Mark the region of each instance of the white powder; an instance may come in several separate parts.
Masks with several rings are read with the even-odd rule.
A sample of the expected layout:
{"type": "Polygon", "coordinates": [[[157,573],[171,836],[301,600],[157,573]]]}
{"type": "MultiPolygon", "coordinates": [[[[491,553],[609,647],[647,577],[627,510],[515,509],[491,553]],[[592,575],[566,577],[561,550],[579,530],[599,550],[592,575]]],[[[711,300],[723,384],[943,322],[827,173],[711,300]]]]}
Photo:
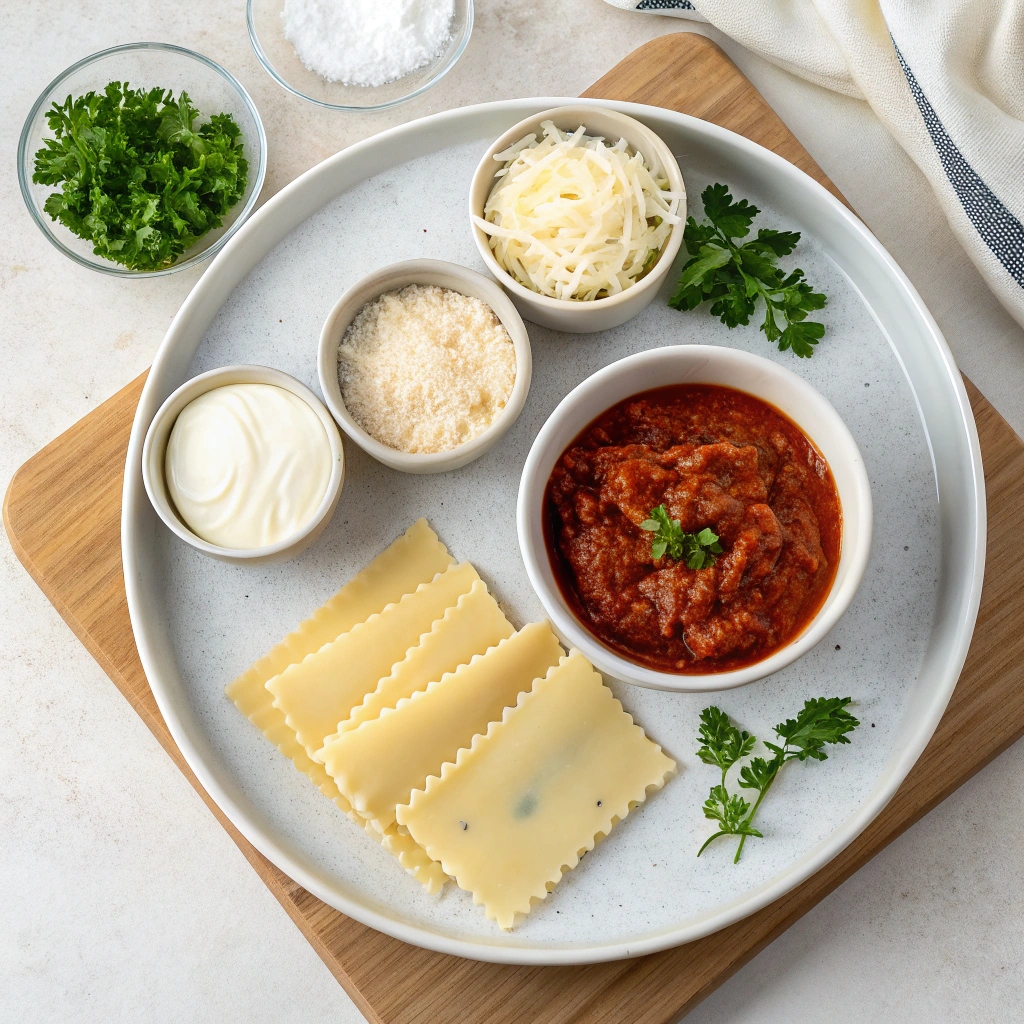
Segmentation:
{"type": "Polygon", "coordinates": [[[450,37],[450,27],[454,11],[454,0],[285,0],[282,16],[285,35],[306,67],[326,80],[347,85],[379,86],[398,79],[431,62],[442,52],[450,37]]]}
{"type": "Polygon", "coordinates": [[[347,410],[373,438],[394,449],[412,453],[447,451],[479,435],[492,424],[509,399],[517,376],[514,343],[493,310],[483,301],[442,287],[411,285],[398,291],[388,292],[363,307],[347,329],[339,347],[339,383],[347,410]]]}

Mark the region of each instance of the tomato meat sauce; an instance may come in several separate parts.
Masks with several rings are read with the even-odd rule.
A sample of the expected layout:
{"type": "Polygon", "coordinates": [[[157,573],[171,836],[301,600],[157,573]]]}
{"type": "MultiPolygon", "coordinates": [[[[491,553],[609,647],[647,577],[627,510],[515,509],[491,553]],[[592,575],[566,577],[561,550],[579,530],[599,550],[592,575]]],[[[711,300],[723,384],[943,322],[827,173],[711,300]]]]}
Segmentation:
{"type": "Polygon", "coordinates": [[[798,427],[775,408],[749,394],[715,385],[678,385],[641,393],[618,403],[590,424],[558,459],[547,485],[544,519],[548,553],[560,588],[581,621],[604,644],[633,661],[656,670],[687,674],[727,671],[758,662],[799,634],[823,604],[833,582],[840,555],[842,518],[838,493],[827,463],[798,427]],[[711,528],[723,549],[711,565],[697,570],[668,554],[653,558],[653,533],[640,528],[659,504],[688,534],[711,528]]]}

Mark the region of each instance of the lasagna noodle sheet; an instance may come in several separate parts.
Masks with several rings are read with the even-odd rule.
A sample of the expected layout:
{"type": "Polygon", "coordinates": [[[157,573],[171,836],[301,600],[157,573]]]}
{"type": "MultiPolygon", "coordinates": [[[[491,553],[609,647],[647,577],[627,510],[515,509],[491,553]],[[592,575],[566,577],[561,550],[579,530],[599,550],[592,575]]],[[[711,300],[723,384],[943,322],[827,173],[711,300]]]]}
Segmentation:
{"type": "Polygon", "coordinates": [[[265,688],[266,682],[371,616],[446,570],[455,561],[424,519],[420,519],[304,622],[226,687],[226,692],[242,713],[263,730],[264,726],[254,720],[255,715],[266,721],[274,698],[265,688]]]}
{"type": "Polygon", "coordinates": [[[312,759],[325,741],[380,682],[434,624],[479,578],[470,563],[459,563],[370,617],[299,663],[291,665],[265,685],[273,695],[275,707],[284,713],[287,723],[312,759]]]}
{"type": "Polygon", "coordinates": [[[481,580],[477,580],[469,591],[458,600],[407,655],[363,702],[339,728],[339,733],[325,739],[325,748],[339,735],[377,718],[383,710],[395,707],[401,699],[409,697],[489,648],[512,634],[514,630],[481,580]]]}
{"type": "Polygon", "coordinates": [[[517,914],[528,914],[533,900],[543,900],[565,871],[576,866],[582,853],[589,850],[652,789],[660,788],[676,766],[633,722],[584,657],[574,650],[544,677],[475,742],[397,810],[397,820],[427,852],[504,930],[511,927],[517,914]]]}
{"type": "Polygon", "coordinates": [[[388,605],[397,601],[453,564],[453,560],[424,519],[420,519],[318,610],[229,685],[225,691],[241,712],[328,798],[394,855],[431,893],[440,889],[447,877],[412,839],[393,828],[383,835],[355,813],[322,766],[310,758],[264,685],[268,680],[388,605]]]}
{"type": "Polygon", "coordinates": [[[439,773],[444,762],[455,760],[460,748],[469,746],[474,736],[487,730],[489,724],[501,718],[504,709],[516,703],[517,696],[558,662],[562,651],[548,623],[533,623],[422,690],[354,730],[338,734],[318,755],[354,809],[383,831],[394,825],[396,805],[406,803],[412,791],[425,785],[428,776],[439,773]]]}

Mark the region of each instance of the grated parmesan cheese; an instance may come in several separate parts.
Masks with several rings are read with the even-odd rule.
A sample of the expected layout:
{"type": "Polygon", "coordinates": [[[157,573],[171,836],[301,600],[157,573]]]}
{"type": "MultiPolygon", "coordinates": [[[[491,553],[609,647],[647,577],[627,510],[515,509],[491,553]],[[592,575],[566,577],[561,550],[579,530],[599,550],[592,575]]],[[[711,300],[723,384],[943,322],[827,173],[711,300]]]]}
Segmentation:
{"type": "Polygon", "coordinates": [[[542,122],[543,139],[531,134],[494,158],[504,164],[484,206],[484,217],[472,219],[487,235],[496,261],[526,288],[557,299],[592,300],[616,294],[636,283],[656,261],[679,217],[677,213],[681,194],[668,191],[668,182],[661,167],[648,167],[642,154],[630,152],[624,139],[609,147],[602,138],[585,135],[584,125],[571,134],[560,131],[550,120],[542,122]]]}
{"type": "Polygon", "coordinates": [[[345,406],[361,426],[376,440],[398,451],[423,454],[450,450],[480,435],[491,425],[510,399],[516,375],[516,360],[513,342],[493,310],[484,301],[438,286],[410,285],[400,290],[389,292],[366,304],[348,327],[339,347],[339,381],[345,406]]]}

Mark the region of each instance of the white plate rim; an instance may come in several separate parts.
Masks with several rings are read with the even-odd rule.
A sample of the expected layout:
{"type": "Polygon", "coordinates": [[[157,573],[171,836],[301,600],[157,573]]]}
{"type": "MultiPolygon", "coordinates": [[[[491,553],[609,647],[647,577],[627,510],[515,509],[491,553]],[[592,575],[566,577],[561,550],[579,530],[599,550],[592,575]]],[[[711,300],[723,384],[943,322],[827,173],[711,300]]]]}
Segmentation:
{"type": "Polygon", "coordinates": [[[443,953],[490,962],[532,965],[565,965],[601,962],[648,954],[701,938],[751,915],[787,893],[839,855],[885,807],[927,745],[949,701],[967,655],[979,607],[986,549],[986,501],[979,439],[965,385],[941,331],[908,278],[863,223],[823,187],[788,161],[742,136],[705,121],[662,108],[625,102],[557,97],[539,97],[477,104],[413,120],[349,147],[306,171],[257,210],[218,254],[182,304],[156,354],[135,414],[126,461],[121,518],[122,556],[129,613],[141,661],[159,709],[179,750],[205,791],[243,837],[287,875],[329,905],[364,924],[406,942],[443,953]],[[396,160],[387,158],[392,151],[415,142],[417,134],[439,132],[462,118],[492,114],[518,121],[533,111],[569,103],[611,107],[644,121],[645,116],[677,122],[684,129],[737,149],[746,157],[813,194],[885,271],[933,342],[942,379],[952,388],[957,431],[967,443],[970,470],[964,483],[970,498],[964,546],[966,593],[960,593],[955,613],[956,637],[948,651],[943,678],[933,683],[924,707],[917,707],[919,726],[911,740],[896,748],[872,791],[856,811],[819,844],[767,882],[678,926],[636,940],[572,946],[514,946],[452,937],[399,919],[332,888],[302,853],[252,819],[234,787],[205,762],[200,741],[176,713],[173,695],[161,677],[161,660],[169,655],[147,621],[138,545],[146,536],[143,519],[150,511],[142,483],[141,456],[146,429],[162,400],[161,382],[183,376],[196,349],[182,346],[192,320],[214,315],[237,284],[283,237],[341,192],[331,184],[347,165],[363,166],[350,185],[416,154],[414,150],[396,160]],[[264,248],[262,237],[274,236],[264,248]]]}

